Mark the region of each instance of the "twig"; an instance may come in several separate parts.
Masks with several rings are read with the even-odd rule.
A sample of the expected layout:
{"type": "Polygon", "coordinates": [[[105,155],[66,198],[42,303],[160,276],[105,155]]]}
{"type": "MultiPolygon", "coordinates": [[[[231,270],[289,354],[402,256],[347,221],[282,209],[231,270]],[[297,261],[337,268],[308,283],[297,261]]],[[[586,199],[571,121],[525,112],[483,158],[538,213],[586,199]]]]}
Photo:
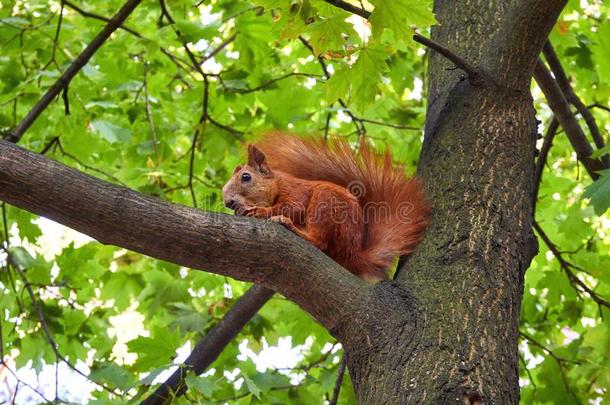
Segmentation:
{"type": "Polygon", "coordinates": [[[347,363],[347,358],[344,352],[341,361],[338,371],[337,376],[334,387],[332,399],[330,400],[329,405],[336,405],[338,401],[340,392],[347,363]]]}
{"type": "MultiPolygon", "coordinates": [[[[107,17],[90,12],[79,7],[67,0],[64,0],[64,4],[77,12],[84,17],[89,18],[96,19],[108,23],[112,20],[107,17]]],[[[166,48],[160,47],[161,52],[171,59],[174,64],[180,69],[184,69],[183,64],[188,66],[188,64],[180,58],[175,55],[171,54],[166,48]]],[[[131,34],[138,38],[148,39],[138,32],[122,24],[119,28],[131,34]]]]}
{"type": "MultiPolygon", "coordinates": [[[[4,244],[3,248],[8,256],[10,246],[10,237],[9,233],[7,216],[6,211],[6,203],[2,202],[1,206],[4,234],[4,244]]],[[[11,272],[11,268],[10,264],[8,260],[6,260],[5,268],[6,268],[8,278],[15,297],[16,302],[17,302],[20,312],[25,312],[25,308],[17,293],[16,285],[11,272]]]]}
{"type": "Polygon", "coordinates": [[[484,78],[480,71],[475,68],[462,58],[454,53],[454,52],[432,40],[416,33],[413,37],[413,40],[429,48],[434,50],[456,65],[459,68],[466,73],[470,81],[474,84],[481,84],[484,82],[484,78]]]}
{"type": "MultiPolygon", "coordinates": [[[[328,140],[328,139],[330,124],[331,117],[332,115],[330,110],[326,115],[324,130],[324,139],[325,141],[328,140]]],[[[332,108],[332,105],[329,107],[332,108]]]]}
{"type": "Polygon", "coordinates": [[[534,380],[532,375],[530,371],[527,367],[527,365],[523,356],[521,352],[519,350],[518,356],[519,354],[519,358],[526,372],[531,383],[535,390],[537,388],[534,380]]]}
{"type": "Polygon", "coordinates": [[[399,129],[414,130],[419,131],[422,129],[421,128],[413,126],[405,125],[390,123],[364,118],[358,118],[359,121],[364,122],[370,123],[376,125],[389,127],[399,129]]]}
{"type": "Polygon", "coordinates": [[[227,91],[241,94],[246,94],[258,91],[263,90],[275,83],[290,77],[315,77],[319,78],[324,76],[312,74],[296,72],[292,72],[283,75],[277,78],[272,79],[260,85],[253,88],[247,88],[243,89],[241,88],[227,87],[225,88],[227,91]]]}
{"type": "MultiPolygon", "coordinates": [[[[353,114],[346,104],[342,99],[338,99],[339,103],[344,110],[347,115],[351,118],[357,130],[357,132],[360,137],[366,135],[366,129],[364,125],[360,119],[353,114]]],[[[330,79],[331,76],[325,61],[322,57],[316,55],[315,51],[312,45],[303,37],[299,35],[299,39],[304,46],[311,52],[314,57],[316,57],[326,79],[330,79]]]]}
{"type": "Polygon", "coordinates": [[[532,212],[535,212],[535,209],[541,180],[544,168],[546,164],[549,152],[552,146],[552,143],[559,127],[559,123],[557,119],[553,117],[547,129],[536,163],[534,175],[534,189],[532,194],[533,198],[533,205],[532,212]]]}
{"type": "MultiPolygon", "coordinates": [[[[56,359],[60,360],[66,364],[71,369],[83,377],[107,391],[116,395],[122,398],[122,394],[116,392],[116,390],[105,385],[91,380],[88,375],[79,370],[76,366],[72,365],[59,351],[58,346],[52,334],[51,333],[47,323],[39,300],[34,293],[32,288],[23,271],[20,266],[14,264],[13,266],[24,284],[25,289],[34,305],[34,308],[36,312],[44,334],[56,357],[56,359]]],[[[10,254],[6,261],[11,260],[10,254]]]]}
{"type": "Polygon", "coordinates": [[[371,12],[353,5],[345,1],[341,0],[323,0],[332,5],[354,14],[358,15],[363,18],[367,19],[371,16],[371,12]]]}
{"type": "Polygon", "coordinates": [[[39,153],[42,155],[46,154],[52,147],[56,145],[59,140],[59,136],[55,136],[47,143],[39,153]]]}
{"type": "MultiPolygon", "coordinates": [[[[23,385],[31,390],[43,399],[45,403],[52,403],[52,401],[46,398],[43,393],[36,389],[32,386],[26,382],[20,379],[18,375],[10,368],[2,358],[0,361],[0,365],[10,373],[16,379],[17,384],[14,395],[15,398],[18,388],[19,384],[23,385]]],[[[16,403],[14,401],[14,397],[12,403],[16,403]]]]}
{"type": "Polygon", "coordinates": [[[93,39],[85,49],[47,91],[39,101],[13,131],[9,135],[7,140],[14,143],[18,142],[25,132],[34,122],[38,117],[61,91],[66,88],[75,75],[84,67],[93,55],[103,44],[110,36],[126,19],[141,2],[143,0],[128,0],[118,12],[97,36],[93,39]]]}
{"type": "MultiPolygon", "coordinates": [[[[112,20],[106,17],[83,9],[68,0],[63,0],[63,4],[64,4],[78,13],[84,17],[89,18],[96,19],[108,23],[112,20]]],[[[143,38],[143,36],[138,32],[122,24],[117,28],[119,28],[139,38],[143,38]]]]}
{"type": "Polygon", "coordinates": [[[70,115],[70,105],[69,101],[68,92],[69,87],[66,86],[63,90],[62,94],[62,98],[64,103],[64,107],[65,115],[70,115]]]}
{"type": "Polygon", "coordinates": [[[148,74],[149,64],[146,60],[144,63],[144,81],[143,85],[145,104],[145,114],[150,126],[153,144],[153,148],[155,155],[156,159],[155,166],[159,165],[161,160],[158,149],[158,143],[157,134],[154,122],[152,115],[152,111],[148,89],[148,74]]]}
{"type": "Polygon", "coordinates": [[[203,63],[213,57],[221,51],[232,42],[236,39],[237,33],[234,33],[229,37],[225,40],[217,47],[214,50],[204,57],[201,63],[203,63]]]}
{"type": "MultiPolygon", "coordinates": [[[[164,0],[158,0],[161,8],[161,15],[159,16],[158,23],[161,27],[163,24],[163,18],[167,19],[169,26],[170,24],[175,33],[181,41],[183,47],[190,61],[193,68],[204,77],[206,75],[201,68],[201,64],[190,49],[186,40],[184,40],[182,32],[175,26],[175,21],[171,15],[168,9],[164,0]]],[[[225,45],[220,45],[224,48],[225,45]]]]}
{"type": "Polygon", "coordinates": [[[602,298],[594,291],[585,284],[572,270],[573,268],[580,270],[580,268],[572,264],[563,258],[561,251],[557,247],[550,239],[546,233],[542,229],[538,223],[534,220],[533,227],[553,254],[566,274],[570,282],[576,289],[578,291],[586,292],[598,305],[610,308],[610,302],[602,298]]]}
{"type": "Polygon", "coordinates": [[[202,374],[215,360],[226,346],[235,338],[245,325],[272,296],[274,292],[264,287],[255,285],[248,290],[244,295],[240,297],[220,322],[211,329],[208,333],[194,348],[182,367],[177,370],[146,399],[140,405],[149,405],[162,404],[171,398],[182,395],[186,390],[184,379],[188,371],[192,370],[198,375],[202,374]]]}
{"type": "MultiPolygon", "coordinates": [[[[205,57],[204,57],[202,62],[197,61],[196,57],[190,49],[187,42],[183,40],[183,34],[175,27],[175,22],[168,9],[164,0],[159,0],[160,5],[162,12],[159,18],[159,23],[161,25],[164,18],[169,22],[177,36],[181,39],[183,47],[190,61],[192,66],[204,79],[204,87],[209,85],[208,79],[211,75],[204,72],[201,66],[201,64],[218,53],[234,40],[235,40],[237,34],[234,34],[221,43],[218,47],[205,57]]],[[[199,123],[202,124],[207,120],[214,125],[227,131],[236,136],[243,134],[243,132],[222,124],[212,118],[209,114],[207,105],[204,105],[204,113],[199,123]]],[[[204,89],[204,94],[208,93],[210,89],[204,89]]],[[[207,96],[204,96],[204,103],[205,101],[207,96]]]]}
{"type": "Polygon", "coordinates": [[[595,103],[588,106],[587,105],[587,109],[596,108],[602,109],[603,110],[607,112],[610,112],[610,108],[599,103],[595,103]]]}
{"type": "Polygon", "coordinates": [[[210,116],[208,116],[208,121],[215,126],[228,132],[238,138],[241,138],[244,133],[243,131],[238,130],[234,128],[221,123],[217,121],[213,118],[210,116]]]}
{"type": "Polygon", "coordinates": [[[522,331],[518,331],[520,336],[541,349],[556,360],[562,363],[569,363],[579,365],[582,363],[580,361],[567,359],[559,356],[549,349],[542,344],[537,341],[533,338],[522,331]]]}
{"type": "Polygon", "coordinates": [[[65,6],[65,2],[66,1],[62,0],[60,8],[58,22],[56,28],[55,36],[53,41],[53,45],[51,57],[47,64],[40,70],[45,70],[52,63],[54,63],[57,69],[60,70],[60,68],[56,60],[56,52],[58,44],[59,38],[60,33],[63,20],[63,14],[65,6]]]}
{"type": "Polygon", "coordinates": [[[568,101],[557,83],[542,61],[538,58],[534,73],[534,77],[545,96],[549,106],[562,127],[566,133],[570,142],[576,153],[578,159],[583,165],[593,180],[596,180],[599,176],[598,171],[604,169],[604,163],[598,159],[591,158],[593,150],[586,137],[569,107],[568,101]]]}
{"type": "Polygon", "coordinates": [[[194,133],[190,150],[188,185],[193,202],[194,207],[197,207],[196,197],[193,186],[193,180],[195,159],[195,155],[197,148],[197,144],[199,135],[204,133],[206,122],[208,115],[209,86],[209,81],[206,75],[204,77],[203,110],[194,133]]]}
{"type": "Polygon", "coordinates": [[[85,168],[91,171],[96,172],[104,176],[118,184],[126,186],[121,180],[114,176],[106,172],[86,164],[79,159],[75,156],[65,151],[59,139],[57,139],[56,144],[63,156],[65,156],[73,160],[85,168]]]}
{"type": "Polygon", "coordinates": [[[555,353],[534,339],[523,332],[519,331],[519,335],[526,340],[534,345],[538,347],[553,358],[557,363],[559,368],[563,383],[565,387],[568,392],[573,397],[577,404],[580,404],[581,402],[572,390],[569,384],[565,375],[563,367],[563,363],[570,363],[580,365],[580,362],[576,361],[569,360],[556,355],[555,353]]]}

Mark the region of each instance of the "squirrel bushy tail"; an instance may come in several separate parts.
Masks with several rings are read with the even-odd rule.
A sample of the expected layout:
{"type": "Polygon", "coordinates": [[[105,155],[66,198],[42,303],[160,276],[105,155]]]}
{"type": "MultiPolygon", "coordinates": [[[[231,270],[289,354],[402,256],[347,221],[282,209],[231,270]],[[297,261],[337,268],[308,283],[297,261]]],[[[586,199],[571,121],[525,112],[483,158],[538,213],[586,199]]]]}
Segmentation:
{"type": "Polygon", "coordinates": [[[367,273],[383,274],[395,257],[409,254],[414,250],[426,226],[429,207],[424,197],[421,182],[415,177],[407,178],[402,167],[395,166],[390,152],[378,153],[364,141],[356,153],[345,140],[336,139],[326,142],[319,138],[307,138],[281,133],[269,133],[257,145],[265,154],[272,170],[278,170],[302,179],[332,182],[345,188],[358,198],[364,212],[365,231],[364,246],[358,258],[354,258],[356,266],[368,267],[367,273]]]}

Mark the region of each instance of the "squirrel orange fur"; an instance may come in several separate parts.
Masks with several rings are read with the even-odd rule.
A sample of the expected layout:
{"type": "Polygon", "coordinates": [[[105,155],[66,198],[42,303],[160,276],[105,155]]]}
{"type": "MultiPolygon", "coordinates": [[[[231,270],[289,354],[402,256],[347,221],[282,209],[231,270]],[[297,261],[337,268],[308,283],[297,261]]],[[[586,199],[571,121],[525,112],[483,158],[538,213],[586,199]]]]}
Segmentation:
{"type": "Polygon", "coordinates": [[[273,133],[266,135],[257,145],[248,145],[248,163],[244,166],[237,166],[232,177],[223,188],[224,204],[239,215],[270,219],[282,224],[299,236],[311,243],[354,274],[367,281],[379,281],[387,278],[386,272],[396,256],[408,255],[416,247],[426,226],[429,208],[425,200],[421,184],[417,178],[406,179],[402,168],[394,166],[389,151],[383,154],[376,152],[363,141],[357,154],[346,141],[336,140],[328,142],[314,138],[302,138],[295,135],[273,133]]]}

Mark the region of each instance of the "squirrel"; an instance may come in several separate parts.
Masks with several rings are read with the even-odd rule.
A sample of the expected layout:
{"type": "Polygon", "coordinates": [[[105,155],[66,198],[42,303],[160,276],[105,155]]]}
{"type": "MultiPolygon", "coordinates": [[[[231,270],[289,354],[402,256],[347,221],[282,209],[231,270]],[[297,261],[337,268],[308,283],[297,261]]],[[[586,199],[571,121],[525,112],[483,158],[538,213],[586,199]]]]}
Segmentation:
{"type": "Polygon", "coordinates": [[[372,283],[387,279],[387,270],[396,256],[408,255],[415,249],[427,224],[429,209],[420,180],[415,177],[407,178],[402,167],[394,167],[391,152],[379,153],[365,142],[361,142],[358,152],[354,152],[347,141],[337,139],[327,142],[318,138],[307,138],[275,132],[265,135],[259,143],[248,145],[248,160],[246,165],[236,167],[231,178],[223,188],[223,204],[237,215],[269,219],[282,224],[297,235],[309,242],[361,279],[372,283]]]}

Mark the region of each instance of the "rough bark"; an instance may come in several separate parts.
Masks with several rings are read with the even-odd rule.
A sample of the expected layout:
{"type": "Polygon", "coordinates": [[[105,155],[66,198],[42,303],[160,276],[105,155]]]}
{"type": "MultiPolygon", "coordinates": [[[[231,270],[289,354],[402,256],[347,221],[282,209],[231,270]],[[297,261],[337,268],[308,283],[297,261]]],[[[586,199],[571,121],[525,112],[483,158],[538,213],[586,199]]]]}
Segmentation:
{"type": "Polygon", "coordinates": [[[436,1],[435,8],[440,25],[433,28],[432,39],[445,46],[481,72],[486,80],[475,82],[441,56],[432,51],[430,61],[429,104],[424,142],[418,171],[424,180],[433,206],[431,222],[421,246],[406,262],[392,291],[386,286],[380,294],[388,306],[368,316],[383,320],[382,325],[364,327],[357,325],[358,330],[371,330],[370,339],[362,339],[355,348],[347,344],[348,366],[361,403],[519,403],[517,342],[524,273],[536,250],[536,241],[532,231],[532,199],[536,129],[535,113],[529,90],[530,79],[543,44],[565,1],[496,1],[484,2],[466,1],[436,1]]]}

